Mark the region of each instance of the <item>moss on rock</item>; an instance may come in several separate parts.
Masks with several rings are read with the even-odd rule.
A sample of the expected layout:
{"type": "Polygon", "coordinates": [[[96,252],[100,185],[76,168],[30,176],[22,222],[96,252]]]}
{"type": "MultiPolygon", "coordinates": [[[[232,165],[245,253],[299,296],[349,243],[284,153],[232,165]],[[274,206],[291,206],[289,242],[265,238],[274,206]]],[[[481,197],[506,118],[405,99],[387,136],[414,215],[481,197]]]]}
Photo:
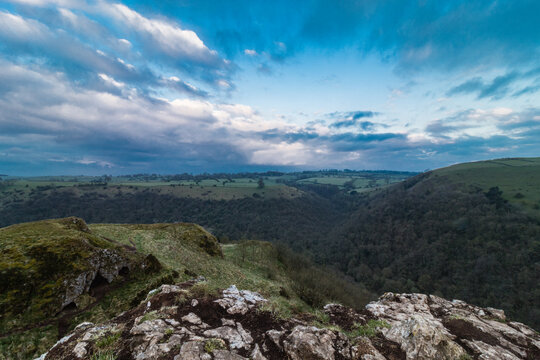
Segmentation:
{"type": "Polygon", "coordinates": [[[143,259],[141,255],[127,252],[124,248],[104,238],[92,234],[84,220],[74,217],[64,219],[40,221],[15,225],[0,229],[0,248],[2,255],[0,259],[0,313],[3,319],[21,317],[33,322],[48,318],[61,310],[67,305],[76,302],[80,295],[87,293],[98,274],[110,282],[116,277],[122,268],[132,268],[143,259]]]}

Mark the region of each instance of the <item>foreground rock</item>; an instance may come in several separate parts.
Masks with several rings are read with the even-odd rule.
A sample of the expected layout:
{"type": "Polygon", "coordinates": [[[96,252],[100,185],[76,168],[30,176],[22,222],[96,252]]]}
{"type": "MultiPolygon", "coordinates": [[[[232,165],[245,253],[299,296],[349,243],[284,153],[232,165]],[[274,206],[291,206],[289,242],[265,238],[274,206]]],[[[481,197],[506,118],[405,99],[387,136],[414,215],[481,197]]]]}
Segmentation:
{"type": "Polygon", "coordinates": [[[475,307],[460,301],[448,301],[438,297],[419,294],[384,294],[378,301],[370,303],[361,314],[337,304],[328,304],[324,310],[329,319],[328,324],[315,326],[308,316],[301,316],[302,320],[293,318],[288,320],[277,319],[269,312],[261,310],[260,305],[267,301],[257,293],[239,290],[233,286],[223,291],[220,297],[192,298],[189,292],[193,282],[176,285],[164,285],[150,294],[148,299],[135,308],[102,325],[84,323],[50,349],[48,353],[41,356],[40,360],[61,359],[88,359],[97,354],[112,355],[117,359],[175,359],[232,359],[291,359],[295,360],[316,359],[362,359],[366,360],[399,359],[540,359],[540,335],[523,324],[508,321],[501,310],[475,307]]]}

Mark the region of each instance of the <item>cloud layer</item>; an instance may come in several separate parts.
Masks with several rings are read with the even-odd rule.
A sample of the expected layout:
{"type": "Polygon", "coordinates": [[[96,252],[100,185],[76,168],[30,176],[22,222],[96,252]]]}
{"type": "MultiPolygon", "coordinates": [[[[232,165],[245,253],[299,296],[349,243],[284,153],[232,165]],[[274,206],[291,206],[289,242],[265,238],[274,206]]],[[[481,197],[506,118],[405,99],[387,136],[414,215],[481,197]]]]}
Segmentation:
{"type": "MultiPolygon", "coordinates": [[[[0,169],[2,173],[25,174],[237,171],[250,169],[351,168],[421,170],[457,162],[504,156],[533,156],[539,153],[540,110],[533,97],[540,91],[538,24],[539,1],[442,1],[362,1],[335,2],[312,0],[294,10],[287,0],[246,6],[246,2],[185,1],[181,6],[167,2],[125,4],[107,1],[61,0],[20,0],[0,3],[0,169]],[[328,84],[328,104],[307,103],[324,111],[307,108],[304,113],[261,112],[248,104],[231,100],[235,94],[250,95],[236,86],[244,76],[252,76],[257,88],[284,78],[292,88],[300,78],[308,83],[318,76],[309,62],[300,77],[283,75],[296,62],[325,60],[341,50],[359,57],[375,55],[403,79],[404,85],[389,84],[385,102],[372,106],[359,95],[347,93],[358,106],[332,108],[331,88],[328,84]],[[415,114],[395,110],[397,100],[408,98],[415,114]],[[448,103],[452,111],[438,105],[439,110],[417,108],[439,101],[448,103]],[[436,85],[427,80],[434,74],[448,76],[449,80],[436,85]],[[423,95],[409,95],[420,87],[423,95]]],[[[284,102],[310,98],[310,93],[297,95],[292,91],[283,97],[284,102]]],[[[368,79],[354,84],[368,92],[376,88],[368,79]]]]}

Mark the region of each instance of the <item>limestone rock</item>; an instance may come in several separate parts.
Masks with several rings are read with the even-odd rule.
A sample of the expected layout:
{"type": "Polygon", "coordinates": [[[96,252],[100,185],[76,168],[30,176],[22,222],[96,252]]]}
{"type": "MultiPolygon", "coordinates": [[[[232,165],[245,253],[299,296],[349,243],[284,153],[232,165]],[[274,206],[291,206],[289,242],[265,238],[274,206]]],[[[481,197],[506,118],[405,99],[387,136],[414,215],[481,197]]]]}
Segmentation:
{"type": "Polygon", "coordinates": [[[540,337],[537,332],[523,324],[507,321],[502,311],[489,308],[481,308],[458,301],[450,301],[434,296],[419,294],[400,294],[386,293],[377,300],[367,305],[365,311],[358,312],[338,304],[328,304],[324,309],[330,320],[326,328],[315,327],[302,317],[282,320],[256,307],[265,301],[258,293],[238,290],[234,285],[225,290],[220,297],[191,299],[177,306],[170,306],[175,297],[186,299],[186,287],[193,285],[194,281],[174,286],[162,286],[140,305],[103,325],[82,323],[38,359],[43,360],[86,359],[95,352],[97,340],[112,333],[120,335],[114,346],[115,357],[141,360],[165,358],[179,360],[241,360],[245,359],[262,360],[286,359],[297,360],[331,360],[464,359],[495,359],[522,360],[540,359],[540,337]]]}
{"type": "Polygon", "coordinates": [[[93,282],[98,275],[110,283],[117,277],[122,269],[126,269],[130,272],[134,265],[131,260],[112,249],[97,249],[88,260],[88,270],[82,272],[70,278],[65,279],[63,283],[65,290],[62,300],[61,306],[62,310],[66,305],[76,301],[78,297],[84,293],[88,293],[93,282]]]}
{"type": "Polygon", "coordinates": [[[267,302],[260,294],[253,292],[245,290],[239,291],[234,284],[227,289],[223,291],[223,298],[216,300],[216,302],[222,306],[230,314],[240,314],[244,315],[251,309],[261,302],[267,302]]]}
{"type": "Polygon", "coordinates": [[[315,360],[334,359],[335,357],[334,341],[337,336],[330,331],[325,329],[319,329],[315,327],[296,326],[284,342],[284,347],[287,354],[292,360],[298,360],[311,359],[315,360]]]}
{"type": "Polygon", "coordinates": [[[449,301],[433,295],[415,294],[400,294],[386,293],[376,301],[367,305],[366,310],[375,318],[386,321],[390,324],[390,328],[381,330],[381,335],[386,339],[398,343],[408,359],[453,359],[468,355],[477,357],[481,359],[503,358],[512,359],[523,359],[540,358],[540,335],[525,325],[518,323],[506,323],[504,311],[491,308],[480,308],[458,300],[449,301]]]}

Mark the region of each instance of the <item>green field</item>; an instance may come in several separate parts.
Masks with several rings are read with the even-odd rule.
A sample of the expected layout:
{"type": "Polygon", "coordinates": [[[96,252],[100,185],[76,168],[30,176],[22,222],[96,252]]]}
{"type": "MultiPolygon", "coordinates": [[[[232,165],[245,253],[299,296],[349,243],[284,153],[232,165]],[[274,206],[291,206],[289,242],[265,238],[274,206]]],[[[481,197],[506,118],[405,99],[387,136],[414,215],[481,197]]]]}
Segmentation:
{"type": "Polygon", "coordinates": [[[293,173],[267,174],[228,175],[224,176],[214,175],[182,176],[146,175],[109,177],[70,176],[32,177],[19,178],[15,177],[4,177],[0,182],[0,207],[11,204],[26,201],[38,192],[47,194],[53,191],[69,191],[80,196],[90,192],[109,197],[143,191],[150,191],[182,198],[190,198],[210,200],[230,200],[254,197],[269,199],[283,198],[288,199],[303,196],[304,192],[301,187],[308,185],[331,185],[348,192],[363,192],[386,186],[403,180],[415,174],[413,173],[379,171],[339,171],[317,171],[293,173]],[[262,179],[264,186],[260,186],[258,179],[262,179]]]}
{"type": "Polygon", "coordinates": [[[540,158],[512,158],[468,163],[451,166],[434,171],[434,176],[445,177],[456,183],[479,188],[483,191],[487,191],[493,187],[498,187],[502,192],[502,197],[509,202],[521,208],[525,211],[536,216],[540,216],[540,158]]]}

